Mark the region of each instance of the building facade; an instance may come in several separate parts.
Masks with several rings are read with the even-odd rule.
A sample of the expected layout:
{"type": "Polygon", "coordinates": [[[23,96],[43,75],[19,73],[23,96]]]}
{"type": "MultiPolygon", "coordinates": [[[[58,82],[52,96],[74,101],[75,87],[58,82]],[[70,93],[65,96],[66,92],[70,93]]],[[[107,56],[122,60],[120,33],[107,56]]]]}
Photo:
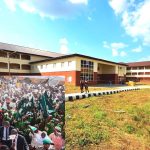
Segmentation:
{"type": "Polygon", "coordinates": [[[30,62],[42,60],[59,56],[62,56],[62,54],[54,53],[46,51],[44,51],[36,49],[25,47],[9,44],[4,43],[0,43],[0,74],[3,75],[9,75],[7,74],[16,75],[26,75],[31,74],[31,67],[30,62]]]}
{"type": "Polygon", "coordinates": [[[86,79],[88,80],[90,84],[111,83],[115,84],[119,83],[120,78],[121,79],[125,79],[126,69],[126,65],[121,64],[104,60],[79,54],[70,54],[72,55],[67,55],[47,60],[46,60],[31,62],[32,74],[43,75],[57,75],[61,76],[61,75],[65,76],[66,82],[66,83],[70,83],[75,85],[79,85],[80,79],[86,79]]]}
{"type": "Polygon", "coordinates": [[[80,79],[86,79],[88,80],[90,84],[96,84],[105,83],[105,84],[109,83],[116,84],[123,80],[125,80],[126,76],[126,64],[118,63],[92,57],[79,54],[75,54],[65,55],[57,53],[30,48],[14,45],[2,43],[0,43],[0,74],[3,75],[32,75],[55,76],[65,76],[65,80],[67,84],[68,83],[75,85],[79,85],[80,79]]]}
{"type": "Polygon", "coordinates": [[[142,62],[137,62],[127,63],[128,67],[127,68],[126,76],[127,80],[133,80],[145,82],[150,81],[150,61],[144,61],[142,62]]]}

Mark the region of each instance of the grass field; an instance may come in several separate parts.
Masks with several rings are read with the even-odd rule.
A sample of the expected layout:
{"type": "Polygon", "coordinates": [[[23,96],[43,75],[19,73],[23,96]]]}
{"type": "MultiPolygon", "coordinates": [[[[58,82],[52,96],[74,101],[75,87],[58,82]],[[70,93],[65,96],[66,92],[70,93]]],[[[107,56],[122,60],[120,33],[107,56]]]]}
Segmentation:
{"type": "Polygon", "coordinates": [[[77,100],[73,102],[66,102],[66,123],[65,127],[66,139],[66,150],[74,150],[79,149],[84,150],[150,150],[150,89],[144,89],[137,91],[132,91],[124,92],[116,94],[97,97],[93,97],[81,100],[77,100]]]}

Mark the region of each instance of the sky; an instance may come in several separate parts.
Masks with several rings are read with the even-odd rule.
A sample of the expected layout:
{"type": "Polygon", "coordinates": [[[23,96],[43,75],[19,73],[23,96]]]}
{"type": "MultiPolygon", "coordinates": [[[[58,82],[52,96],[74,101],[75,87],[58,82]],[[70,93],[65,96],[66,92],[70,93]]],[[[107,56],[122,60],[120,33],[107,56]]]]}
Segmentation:
{"type": "Polygon", "coordinates": [[[150,7],[150,0],[0,0],[0,42],[1,42],[40,49],[67,54],[78,53],[102,59],[118,62],[150,61],[150,15],[148,14],[150,7]]]}

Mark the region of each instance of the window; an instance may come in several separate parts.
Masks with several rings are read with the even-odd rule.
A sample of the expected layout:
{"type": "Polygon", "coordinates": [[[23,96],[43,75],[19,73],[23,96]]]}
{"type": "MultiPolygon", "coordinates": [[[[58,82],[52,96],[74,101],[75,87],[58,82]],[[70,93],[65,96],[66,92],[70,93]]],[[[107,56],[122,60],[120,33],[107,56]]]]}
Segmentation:
{"type": "Polygon", "coordinates": [[[7,52],[3,51],[0,51],[0,57],[7,57],[7,52]]]}
{"type": "Polygon", "coordinates": [[[46,64],[45,67],[45,69],[48,69],[48,64],[46,64]]]}
{"type": "Polygon", "coordinates": [[[131,73],[126,73],[126,75],[131,75],[131,73]]]}
{"type": "Polygon", "coordinates": [[[132,67],[132,70],[137,70],[137,67],[132,67]]]}
{"type": "Polygon", "coordinates": [[[139,70],[143,70],[144,68],[144,66],[140,66],[139,69],[139,70]]]}
{"type": "Polygon", "coordinates": [[[68,66],[71,66],[71,63],[73,62],[69,61],[68,64],[68,66]]]}
{"type": "Polygon", "coordinates": [[[80,78],[84,80],[86,79],[90,81],[93,81],[94,79],[94,75],[93,77],[94,71],[94,63],[90,61],[82,60],[81,61],[81,71],[80,78]]]}
{"type": "Polygon", "coordinates": [[[56,63],[54,63],[53,66],[53,68],[56,68],[56,63]]]}
{"type": "Polygon", "coordinates": [[[20,59],[20,55],[21,54],[17,53],[13,52],[15,53],[8,53],[9,58],[18,59],[20,59]]]}
{"type": "Polygon", "coordinates": [[[131,67],[127,67],[127,70],[131,70],[131,67]]]}
{"type": "Polygon", "coordinates": [[[37,66],[31,66],[31,69],[34,70],[34,68],[37,66]]]}
{"type": "Polygon", "coordinates": [[[31,70],[30,65],[23,64],[22,67],[23,70],[30,70],[30,68],[31,70]]]}
{"type": "Polygon", "coordinates": [[[150,66],[145,66],[145,69],[150,69],[150,66]]]}
{"type": "Polygon", "coordinates": [[[137,75],[136,71],[135,73],[132,73],[132,75],[137,75]]]}
{"type": "Polygon", "coordinates": [[[61,63],[61,68],[65,67],[64,66],[64,62],[61,63]]]}
{"type": "Polygon", "coordinates": [[[12,63],[10,63],[10,69],[20,69],[20,64],[12,63]]]}
{"type": "Polygon", "coordinates": [[[21,59],[24,60],[30,60],[30,55],[25,54],[21,54],[21,59]]]}
{"type": "Polygon", "coordinates": [[[7,69],[8,68],[8,64],[3,62],[0,62],[0,68],[7,69]]]}
{"type": "Polygon", "coordinates": [[[144,72],[139,72],[138,75],[144,75],[144,72]]]}
{"type": "Polygon", "coordinates": [[[150,75],[150,72],[145,72],[145,75],[150,75]]]}

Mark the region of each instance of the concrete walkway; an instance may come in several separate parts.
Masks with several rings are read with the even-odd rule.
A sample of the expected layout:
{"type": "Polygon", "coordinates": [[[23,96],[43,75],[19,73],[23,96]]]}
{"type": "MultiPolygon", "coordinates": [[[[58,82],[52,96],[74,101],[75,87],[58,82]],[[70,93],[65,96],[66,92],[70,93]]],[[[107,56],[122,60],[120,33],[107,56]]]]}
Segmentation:
{"type": "Polygon", "coordinates": [[[74,100],[86,98],[94,96],[107,95],[113,94],[126,91],[136,90],[140,90],[142,88],[139,86],[130,87],[128,86],[124,86],[122,87],[118,87],[118,89],[113,90],[109,89],[111,90],[105,90],[95,91],[88,93],[79,93],[65,94],[65,101],[72,101],[74,100]]]}

